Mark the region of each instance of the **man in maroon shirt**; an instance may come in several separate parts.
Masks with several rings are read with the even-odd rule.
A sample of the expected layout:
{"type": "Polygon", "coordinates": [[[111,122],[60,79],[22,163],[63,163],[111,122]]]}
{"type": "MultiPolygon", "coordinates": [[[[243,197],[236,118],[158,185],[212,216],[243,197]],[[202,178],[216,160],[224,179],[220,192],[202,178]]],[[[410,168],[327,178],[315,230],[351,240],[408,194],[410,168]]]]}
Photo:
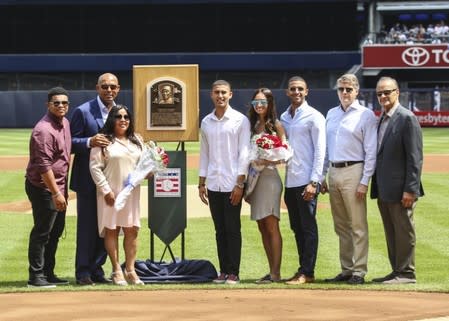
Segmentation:
{"type": "Polygon", "coordinates": [[[30,234],[28,254],[29,264],[29,287],[53,287],[59,284],[68,284],[68,281],[60,279],[54,274],[55,256],[59,239],[64,229],[68,195],[67,182],[69,168],[71,147],[71,135],[68,120],[64,117],[69,109],[68,93],[63,87],[56,87],[49,90],[47,106],[48,110],[46,114],[35,126],[32,132],[29,145],[30,157],[26,172],[25,190],[32,205],[33,218],[34,224],[30,234]]]}

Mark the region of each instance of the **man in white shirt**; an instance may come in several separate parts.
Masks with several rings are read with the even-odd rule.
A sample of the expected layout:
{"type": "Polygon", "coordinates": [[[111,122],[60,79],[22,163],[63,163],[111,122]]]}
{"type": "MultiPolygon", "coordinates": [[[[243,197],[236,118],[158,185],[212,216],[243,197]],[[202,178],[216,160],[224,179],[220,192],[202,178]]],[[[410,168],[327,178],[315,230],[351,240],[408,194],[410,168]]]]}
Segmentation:
{"type": "Polygon", "coordinates": [[[366,196],[370,179],[374,172],[376,159],[377,137],[377,119],[373,112],[359,103],[357,97],[359,90],[359,83],[357,77],[352,74],[345,74],[337,80],[337,89],[340,105],[329,110],[326,117],[326,130],[327,148],[324,175],[329,168],[329,187],[324,179],[322,186],[322,193],[329,191],[331,208],[335,231],[339,238],[341,272],[333,278],[325,279],[326,282],[346,282],[350,284],[363,284],[365,275],[367,271],[368,249],[368,232],[366,196]]]}
{"type": "Polygon", "coordinates": [[[289,79],[286,95],[289,97],[291,104],[281,116],[280,120],[285,129],[287,137],[294,153],[286,168],[284,200],[287,206],[290,220],[290,226],[295,235],[296,242],[299,259],[299,267],[297,273],[285,283],[292,285],[315,282],[314,271],[316,262],[318,246],[318,229],[316,219],[317,198],[320,189],[319,184],[322,178],[322,172],[325,154],[325,119],[322,114],[307,103],[308,88],[305,80],[297,75],[289,79]]]}
{"type": "Polygon", "coordinates": [[[231,85],[226,81],[218,80],[212,84],[211,98],[215,109],[209,114],[205,116],[201,123],[200,159],[199,176],[199,197],[204,204],[209,205],[215,228],[217,247],[220,269],[220,275],[213,281],[217,283],[235,284],[239,282],[239,275],[242,241],[240,216],[245,178],[247,174],[249,163],[250,125],[248,118],[230,106],[229,101],[232,97],[231,85]]]}

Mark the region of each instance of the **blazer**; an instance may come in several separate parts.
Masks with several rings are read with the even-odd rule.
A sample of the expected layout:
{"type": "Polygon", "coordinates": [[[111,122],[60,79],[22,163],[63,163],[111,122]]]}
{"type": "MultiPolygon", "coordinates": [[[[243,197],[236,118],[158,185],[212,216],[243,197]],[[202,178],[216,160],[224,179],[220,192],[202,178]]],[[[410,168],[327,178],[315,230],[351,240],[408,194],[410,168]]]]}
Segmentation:
{"type": "Polygon", "coordinates": [[[70,120],[72,140],[72,152],[74,156],[70,184],[70,189],[76,192],[89,192],[97,190],[90,174],[89,166],[90,148],[87,147],[87,139],[97,134],[99,130],[103,127],[104,123],[99,105],[96,98],[75,108],[70,120]]]}
{"type": "Polygon", "coordinates": [[[421,128],[417,119],[413,113],[402,106],[398,106],[397,110],[392,116],[385,131],[383,140],[378,150],[376,160],[376,168],[371,185],[371,198],[379,198],[383,201],[390,202],[400,202],[402,198],[403,192],[415,193],[418,197],[424,195],[424,192],[421,181],[421,175],[423,160],[423,145],[421,128]]]}

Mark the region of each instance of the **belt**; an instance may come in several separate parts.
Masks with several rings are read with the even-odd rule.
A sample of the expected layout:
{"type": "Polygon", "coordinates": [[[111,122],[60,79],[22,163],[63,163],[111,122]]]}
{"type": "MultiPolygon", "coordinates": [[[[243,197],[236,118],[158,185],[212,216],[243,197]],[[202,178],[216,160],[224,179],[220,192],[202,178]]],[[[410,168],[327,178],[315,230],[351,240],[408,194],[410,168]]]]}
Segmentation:
{"type": "Polygon", "coordinates": [[[331,162],[331,166],[337,168],[341,168],[350,166],[355,164],[362,163],[364,162],[362,161],[345,161],[347,162],[343,162],[335,163],[331,162]]]}

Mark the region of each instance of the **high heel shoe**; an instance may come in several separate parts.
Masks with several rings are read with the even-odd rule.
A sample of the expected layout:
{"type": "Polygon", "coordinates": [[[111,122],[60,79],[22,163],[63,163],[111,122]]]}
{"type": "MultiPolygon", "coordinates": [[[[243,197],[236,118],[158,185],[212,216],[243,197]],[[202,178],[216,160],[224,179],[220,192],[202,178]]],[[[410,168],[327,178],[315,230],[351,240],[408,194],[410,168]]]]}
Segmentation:
{"type": "Polygon", "coordinates": [[[111,273],[111,278],[114,285],[125,286],[129,285],[128,284],[124,277],[124,276],[121,270],[119,270],[111,273]]]}
{"type": "Polygon", "coordinates": [[[140,280],[140,279],[135,271],[136,270],[128,271],[125,268],[125,278],[128,282],[129,284],[134,285],[144,285],[144,282],[140,280]]]}

